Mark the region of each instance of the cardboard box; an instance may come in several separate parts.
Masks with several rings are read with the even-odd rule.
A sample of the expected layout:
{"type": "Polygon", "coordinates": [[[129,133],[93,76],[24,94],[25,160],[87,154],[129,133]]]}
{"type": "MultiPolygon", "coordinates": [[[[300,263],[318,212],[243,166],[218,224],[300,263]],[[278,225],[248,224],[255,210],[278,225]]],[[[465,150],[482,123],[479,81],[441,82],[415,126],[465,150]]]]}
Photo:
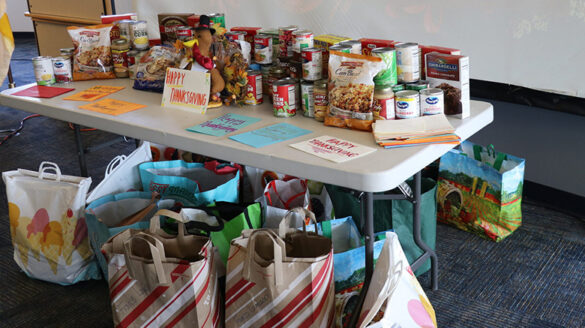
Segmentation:
{"type": "Polygon", "coordinates": [[[350,40],[352,38],[330,34],[314,36],[314,48],[322,48],[322,74],[323,78],[328,78],[328,73],[329,47],[343,41],[350,40]]]}
{"type": "Polygon", "coordinates": [[[445,54],[456,55],[461,55],[461,51],[458,49],[443,47],[437,46],[433,46],[419,45],[420,52],[421,56],[421,80],[424,80],[426,77],[425,56],[427,53],[436,52],[445,54]]]}
{"type": "Polygon", "coordinates": [[[400,42],[391,40],[375,39],[366,38],[362,38],[358,40],[361,42],[362,48],[362,54],[367,55],[371,55],[371,51],[375,48],[380,47],[394,47],[395,44],[400,42]]]}
{"type": "Polygon", "coordinates": [[[195,14],[191,13],[162,13],[158,15],[158,19],[160,35],[161,42],[164,44],[170,44],[174,43],[177,39],[175,31],[176,31],[177,27],[188,26],[188,18],[195,14]]]}
{"type": "Polygon", "coordinates": [[[432,88],[441,88],[444,92],[445,115],[455,115],[459,118],[463,119],[470,115],[470,101],[469,78],[469,57],[458,55],[443,54],[435,52],[426,54],[426,64],[427,80],[432,88]]]}

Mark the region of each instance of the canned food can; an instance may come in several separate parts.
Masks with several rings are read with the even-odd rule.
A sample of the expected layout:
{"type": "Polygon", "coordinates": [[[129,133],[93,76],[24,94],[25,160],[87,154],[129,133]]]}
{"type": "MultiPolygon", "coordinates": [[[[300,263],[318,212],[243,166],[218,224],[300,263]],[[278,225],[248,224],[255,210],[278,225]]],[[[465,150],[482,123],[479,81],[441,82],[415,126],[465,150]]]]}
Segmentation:
{"type": "Polygon", "coordinates": [[[245,99],[245,104],[252,105],[257,105],[263,103],[262,82],[262,72],[255,70],[247,70],[247,81],[248,79],[247,91],[245,99]]]}
{"type": "Polygon", "coordinates": [[[384,65],[384,67],[374,78],[374,83],[377,85],[386,85],[391,86],[397,84],[397,73],[396,52],[394,49],[387,47],[380,47],[372,50],[371,55],[381,58],[384,65]]]}
{"type": "Polygon", "coordinates": [[[298,26],[290,25],[292,26],[280,27],[279,30],[279,57],[284,58],[293,57],[293,37],[292,33],[298,29],[298,26]]]}
{"type": "Polygon", "coordinates": [[[392,91],[395,93],[399,91],[405,90],[405,85],[403,84],[397,84],[392,86],[392,91]]]}
{"type": "Polygon", "coordinates": [[[223,13],[212,13],[207,16],[210,18],[210,22],[212,26],[219,25],[219,27],[225,28],[226,27],[225,18],[225,14],[223,13]]]}
{"type": "Polygon", "coordinates": [[[38,85],[53,85],[56,81],[53,68],[53,63],[51,57],[43,56],[33,57],[32,60],[36,81],[38,85]]]}
{"type": "Polygon", "coordinates": [[[56,57],[52,59],[53,68],[55,79],[57,83],[68,83],[72,81],[72,76],[71,61],[69,57],[61,56],[63,57],[56,57]]]}
{"type": "Polygon", "coordinates": [[[237,41],[235,40],[241,41],[245,41],[246,32],[242,31],[229,31],[231,32],[227,32],[224,34],[227,39],[231,41],[237,41]]]}
{"type": "Polygon", "coordinates": [[[147,31],[147,22],[143,20],[133,21],[131,24],[131,29],[132,43],[134,48],[138,50],[145,50],[149,47],[149,43],[147,31]]]}
{"type": "Polygon", "coordinates": [[[314,36],[312,32],[308,30],[297,30],[292,32],[293,42],[293,56],[300,60],[301,56],[302,50],[306,48],[312,48],[314,45],[314,36]]]}
{"type": "Polygon", "coordinates": [[[177,39],[183,42],[189,41],[194,39],[195,38],[193,29],[191,27],[185,26],[180,26],[175,29],[175,34],[177,39]]]}
{"type": "Polygon", "coordinates": [[[121,20],[114,23],[118,26],[120,34],[120,38],[123,39],[128,40],[130,44],[132,42],[132,38],[131,23],[135,21],[134,20],[130,20],[126,19],[127,20],[121,20]]]}
{"type": "Polygon", "coordinates": [[[66,57],[70,59],[72,63],[73,60],[74,48],[61,48],[60,50],[59,48],[60,54],[60,56],[66,57]]]}
{"type": "Polygon", "coordinates": [[[272,37],[268,35],[259,34],[254,37],[254,46],[255,50],[254,57],[256,63],[263,64],[272,64],[272,37]]]}
{"type": "Polygon", "coordinates": [[[302,78],[306,80],[313,81],[320,80],[322,77],[322,50],[319,48],[303,48],[302,51],[302,78]]]}
{"type": "Polygon", "coordinates": [[[314,118],[318,121],[323,121],[328,109],[328,81],[324,79],[325,80],[320,80],[315,82],[313,91],[314,97],[314,118]]]}
{"type": "Polygon", "coordinates": [[[394,94],[390,86],[385,86],[381,87],[376,87],[374,93],[372,109],[375,120],[386,120],[395,119],[395,109],[394,94]]]}
{"type": "Polygon", "coordinates": [[[302,62],[300,61],[294,60],[290,60],[289,65],[289,74],[291,78],[300,80],[301,78],[302,80],[302,62]]]}
{"type": "Polygon", "coordinates": [[[273,103],[274,115],[277,117],[291,117],[295,116],[297,107],[296,94],[296,83],[294,79],[286,78],[274,82],[272,86],[273,94],[273,103]]]}
{"type": "Polygon", "coordinates": [[[351,52],[352,47],[348,45],[335,44],[335,45],[329,47],[329,51],[336,51],[350,54],[351,52]]]}
{"type": "Polygon", "coordinates": [[[308,117],[314,117],[315,108],[314,105],[314,83],[306,81],[301,83],[301,99],[303,111],[303,116],[308,117]]]}
{"type": "Polygon", "coordinates": [[[422,80],[413,83],[409,83],[405,85],[405,89],[408,90],[410,90],[421,91],[421,90],[430,88],[430,83],[427,81],[422,80]]]}
{"type": "Polygon", "coordinates": [[[395,93],[395,101],[396,119],[406,119],[418,117],[420,116],[419,94],[417,91],[409,90],[405,90],[395,93]]]}
{"type": "Polygon", "coordinates": [[[420,78],[420,50],[417,43],[400,43],[395,45],[397,61],[397,65],[398,81],[405,83],[410,83],[418,81],[420,78]]]}
{"type": "Polygon", "coordinates": [[[128,66],[130,66],[136,64],[136,58],[139,52],[136,50],[129,50],[127,54],[128,66]]]}
{"type": "Polygon", "coordinates": [[[421,115],[427,115],[444,114],[444,94],[442,89],[436,88],[428,88],[420,91],[421,115]]]}
{"type": "Polygon", "coordinates": [[[361,41],[355,40],[349,40],[345,41],[339,42],[340,45],[346,46],[350,46],[351,48],[350,53],[355,54],[362,54],[362,46],[361,41]]]}

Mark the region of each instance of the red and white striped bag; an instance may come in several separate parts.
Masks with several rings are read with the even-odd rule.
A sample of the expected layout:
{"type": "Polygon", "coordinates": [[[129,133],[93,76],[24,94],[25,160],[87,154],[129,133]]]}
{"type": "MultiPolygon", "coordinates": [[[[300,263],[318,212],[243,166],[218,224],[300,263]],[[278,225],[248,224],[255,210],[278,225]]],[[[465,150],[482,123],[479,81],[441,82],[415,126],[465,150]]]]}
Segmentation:
{"type": "Polygon", "coordinates": [[[232,240],[227,266],[225,306],[226,327],[249,328],[272,327],[331,327],[334,319],[334,299],[333,254],[331,240],[313,233],[294,229],[283,233],[282,225],[278,234],[269,229],[245,230],[240,237],[232,240]]]}
{"type": "Polygon", "coordinates": [[[126,230],[111,238],[102,248],[108,261],[110,296],[115,327],[220,327],[220,302],[213,248],[210,240],[206,237],[190,235],[184,235],[184,226],[180,223],[179,236],[172,237],[142,232],[138,230],[126,230]]]}

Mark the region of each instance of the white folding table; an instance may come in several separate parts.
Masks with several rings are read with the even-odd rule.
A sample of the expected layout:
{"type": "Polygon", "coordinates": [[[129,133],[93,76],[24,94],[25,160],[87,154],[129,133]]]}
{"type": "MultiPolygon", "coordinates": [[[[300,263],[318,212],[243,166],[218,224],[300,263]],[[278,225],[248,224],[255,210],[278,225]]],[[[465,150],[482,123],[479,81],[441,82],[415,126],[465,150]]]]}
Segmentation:
{"type": "MultiPolygon", "coordinates": [[[[454,145],[442,144],[391,149],[384,149],[376,145],[371,133],[325,126],[311,118],[303,117],[301,113],[292,118],[278,118],[274,116],[269,102],[256,106],[234,106],[209,109],[205,116],[185,110],[160,107],[161,94],[141,91],[132,89],[132,81],[127,79],[108,80],[75,82],[66,86],[77,89],[71,93],[81,91],[96,85],[125,86],[123,90],[106,97],[147,105],[145,108],[116,116],[99,113],[78,108],[83,102],[61,100],[69,94],[47,99],[12,96],[12,94],[35,84],[5,90],[0,93],[0,105],[35,113],[76,124],[76,133],[80,162],[83,162],[83,150],[78,131],[78,124],[118,134],[149,141],[224,160],[315,180],[356,190],[361,192],[362,214],[365,220],[366,277],[359,304],[360,309],[373,271],[373,199],[407,199],[413,203],[414,241],[424,252],[411,266],[414,271],[427,260],[431,258],[431,282],[433,290],[438,288],[438,263],[436,253],[421,240],[419,219],[421,170],[451,149],[454,145]],[[343,163],[334,163],[287,146],[292,143],[323,135],[327,135],[378,148],[374,153],[343,163]],[[260,148],[256,148],[239,143],[227,137],[282,122],[286,122],[314,132],[300,137],[260,148]],[[227,113],[233,113],[260,118],[259,122],[222,137],[211,136],[187,131],[187,128],[227,113]],[[414,189],[411,195],[393,194],[374,195],[374,192],[383,192],[397,188],[400,184],[414,175],[414,189]]],[[[493,121],[493,107],[489,103],[471,100],[471,117],[464,119],[448,118],[463,141],[493,121]]]]}

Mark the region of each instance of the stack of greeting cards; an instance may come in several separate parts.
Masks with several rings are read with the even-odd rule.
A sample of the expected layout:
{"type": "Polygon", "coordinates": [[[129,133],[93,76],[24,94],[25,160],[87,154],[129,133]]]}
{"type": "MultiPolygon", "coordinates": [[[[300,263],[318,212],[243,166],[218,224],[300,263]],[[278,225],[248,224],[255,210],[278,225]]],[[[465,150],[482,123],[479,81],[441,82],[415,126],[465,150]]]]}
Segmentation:
{"type": "Polygon", "coordinates": [[[454,133],[455,131],[447,119],[443,114],[418,117],[410,119],[394,120],[377,120],[373,125],[373,132],[375,140],[379,145],[388,148],[394,148],[421,145],[441,143],[456,144],[460,143],[460,138],[454,133]]]}

